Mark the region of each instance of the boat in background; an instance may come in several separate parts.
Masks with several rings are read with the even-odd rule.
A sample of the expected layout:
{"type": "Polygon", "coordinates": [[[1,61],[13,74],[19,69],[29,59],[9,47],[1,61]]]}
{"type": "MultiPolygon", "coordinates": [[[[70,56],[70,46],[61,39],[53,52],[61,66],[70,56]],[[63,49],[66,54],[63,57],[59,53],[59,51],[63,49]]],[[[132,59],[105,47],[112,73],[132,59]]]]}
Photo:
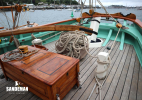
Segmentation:
{"type": "Polygon", "coordinates": [[[81,10],[79,7],[78,8],[73,11],[75,12],[80,12],[81,10]]]}
{"type": "Polygon", "coordinates": [[[29,12],[34,12],[35,10],[30,9],[29,12]]]}
{"type": "Polygon", "coordinates": [[[66,10],[73,11],[74,10],[71,4],[71,0],[70,1],[70,7],[66,10]]]}
{"type": "Polygon", "coordinates": [[[142,10],[142,8],[138,8],[137,10],[142,10]]]}
{"type": "Polygon", "coordinates": [[[74,10],[70,8],[66,10],[72,11],[74,10]]]}
{"type": "Polygon", "coordinates": [[[62,11],[62,9],[57,9],[58,11],[62,11]]]}

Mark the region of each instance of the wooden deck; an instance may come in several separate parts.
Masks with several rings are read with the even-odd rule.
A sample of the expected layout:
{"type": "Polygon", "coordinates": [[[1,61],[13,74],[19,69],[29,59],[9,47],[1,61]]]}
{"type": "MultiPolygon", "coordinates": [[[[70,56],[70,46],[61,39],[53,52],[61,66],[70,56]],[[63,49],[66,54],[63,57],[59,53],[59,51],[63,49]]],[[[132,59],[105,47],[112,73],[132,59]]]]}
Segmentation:
{"type": "MultiPolygon", "coordinates": [[[[133,46],[126,44],[124,44],[124,48],[121,52],[119,49],[120,42],[116,42],[115,46],[110,55],[111,59],[111,65],[108,71],[108,75],[109,75],[103,86],[102,91],[102,100],[142,100],[142,70],[134,49],[133,46]]],[[[71,100],[69,99],[76,100],[86,100],[91,92],[92,89],[95,83],[96,82],[94,77],[95,73],[95,69],[97,65],[96,58],[89,57],[88,54],[85,58],[80,61],[81,82],[82,89],[78,89],[72,88],[72,89],[64,98],[63,100],[71,100]]],[[[10,94],[6,92],[6,87],[9,86],[15,86],[14,83],[15,85],[14,81],[10,80],[9,81],[5,81],[5,79],[0,79],[0,100],[40,100],[40,98],[30,92],[26,92],[25,94],[10,94]]],[[[94,49],[90,49],[89,51],[91,55],[96,55],[101,51],[107,51],[106,47],[102,47],[100,48],[94,49]]],[[[46,47],[50,50],[48,51],[56,52],[55,50],[54,43],[56,42],[53,42],[46,45],[46,47]]],[[[95,90],[90,100],[99,100],[99,98],[98,93],[97,95],[95,90]]],[[[106,45],[108,46],[110,46],[112,45],[112,41],[108,41],[110,42],[106,45]]],[[[0,70],[0,75],[2,72],[0,68],[0,70]]]]}

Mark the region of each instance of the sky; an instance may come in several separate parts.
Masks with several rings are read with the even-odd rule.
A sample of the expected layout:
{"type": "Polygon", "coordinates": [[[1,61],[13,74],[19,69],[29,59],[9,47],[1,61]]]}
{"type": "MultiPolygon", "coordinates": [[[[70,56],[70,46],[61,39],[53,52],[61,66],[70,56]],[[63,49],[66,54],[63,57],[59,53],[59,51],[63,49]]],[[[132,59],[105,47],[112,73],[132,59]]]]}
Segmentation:
{"type": "MultiPolygon", "coordinates": [[[[142,6],[142,0],[100,0],[103,5],[106,6],[113,5],[117,5],[130,6],[142,6]]],[[[89,0],[86,0],[86,1],[85,5],[89,5],[89,0]]],[[[95,4],[95,0],[93,0],[93,4],[94,6],[95,4]]],[[[100,6],[98,3],[96,4],[100,6]]],[[[85,0],[81,0],[83,1],[85,0]]],[[[92,1],[92,0],[91,0],[91,1],[92,1]]]]}

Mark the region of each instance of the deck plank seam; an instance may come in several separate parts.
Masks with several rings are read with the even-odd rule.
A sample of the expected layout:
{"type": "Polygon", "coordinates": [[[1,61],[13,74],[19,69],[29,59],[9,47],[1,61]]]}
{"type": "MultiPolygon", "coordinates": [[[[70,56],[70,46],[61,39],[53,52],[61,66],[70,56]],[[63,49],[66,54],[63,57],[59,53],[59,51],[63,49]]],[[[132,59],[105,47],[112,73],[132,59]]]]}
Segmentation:
{"type": "Polygon", "coordinates": [[[24,98],[30,95],[30,93],[32,97],[33,96],[35,95],[31,92],[30,92],[22,98],[19,100],[26,100],[24,98]]]}
{"type": "Polygon", "coordinates": [[[136,55],[135,51],[132,45],[132,56],[130,62],[131,62],[129,68],[127,75],[126,82],[125,80],[124,91],[126,91],[122,93],[121,99],[124,100],[124,97],[126,99],[127,98],[128,99],[130,91],[130,90],[132,83],[133,72],[135,67],[135,64],[134,66],[136,59],[135,60],[136,55]],[[130,79],[130,83],[129,81],[130,79]],[[133,62],[133,63],[132,64],[132,62],[133,62]]]}
{"type": "MultiPolygon", "coordinates": [[[[85,60],[84,61],[82,61],[82,63],[80,64],[80,66],[83,65],[83,64],[90,57],[89,55],[86,55],[85,60]]],[[[93,49],[91,49],[91,51],[89,51],[90,54],[92,54],[93,51],[94,49],[96,51],[98,48],[97,49],[94,48],[93,49]]],[[[82,59],[83,60],[83,59],[82,59]]]]}
{"type": "MultiPolygon", "coordinates": [[[[10,82],[5,82],[6,84],[2,87],[0,89],[1,89],[5,86],[7,86],[12,83],[11,82],[13,83],[13,81],[9,81],[10,82]]],[[[1,90],[0,94],[2,92],[1,90]]]]}
{"type": "MultiPolygon", "coordinates": [[[[128,96],[128,100],[130,96],[129,96],[131,91],[130,91],[132,87],[131,88],[133,77],[134,79],[133,73],[134,75],[134,70],[136,66],[134,66],[132,76],[130,87],[129,93],[128,96]]],[[[136,55],[135,54],[135,59],[136,59],[136,55]]],[[[136,60],[135,61],[136,64],[136,60]]],[[[138,84],[138,81],[137,82],[138,84]]],[[[138,85],[137,84],[137,86],[138,86],[138,85]]]]}
{"type": "MultiPolygon", "coordinates": [[[[140,63],[139,64],[139,68],[138,81],[138,86],[136,87],[139,87],[140,82],[141,78],[141,75],[140,77],[142,70],[140,63]]],[[[138,95],[139,89],[140,88],[137,88],[137,91],[136,100],[139,100],[138,96],[139,94],[138,95]]],[[[142,96],[141,95],[141,97],[142,97],[142,96]]]]}
{"type": "MultiPolygon", "coordinates": [[[[9,83],[4,87],[0,89],[4,89],[6,86],[10,86],[14,84],[15,83],[9,83]]],[[[6,90],[2,90],[0,93],[4,92],[6,90]]],[[[2,97],[1,95],[0,97],[2,97]]]]}
{"type": "MultiPolygon", "coordinates": [[[[82,64],[86,62],[85,61],[91,56],[87,55],[86,56],[86,57],[82,59],[82,62],[81,60],[80,66],[84,65],[82,64]]],[[[96,50],[95,49],[94,47],[93,49],[91,49],[92,50],[88,52],[91,54],[93,53],[93,50],[94,50],[96,51],[98,48],[96,50]]],[[[80,72],[82,70],[81,68],[80,72]]]]}
{"type": "MultiPolygon", "coordinates": [[[[12,95],[12,94],[8,94],[8,92],[6,92],[6,90],[3,91],[6,92],[6,93],[0,96],[0,98],[5,97],[5,95],[9,95],[9,96],[6,96],[6,98],[5,99],[8,98],[10,95],[12,95]]],[[[14,83],[9,86],[11,86],[14,85],[14,83]]],[[[6,87],[5,87],[6,88],[6,87]]],[[[3,92],[2,93],[3,93],[3,92]]]]}
{"type": "Polygon", "coordinates": [[[80,100],[81,96],[83,95],[86,90],[90,85],[95,78],[93,78],[84,91],[78,99],[79,100],[80,100]]]}
{"type": "MultiPolygon", "coordinates": [[[[121,74],[122,74],[125,65],[125,63],[127,59],[125,59],[124,64],[123,64],[123,67],[121,71],[120,76],[119,75],[118,81],[116,86],[111,100],[113,99],[116,90],[119,83],[121,77],[121,74]]],[[[127,45],[128,49],[131,47],[129,45],[127,45]]],[[[127,52],[126,58],[127,58],[128,55],[128,52],[127,52]]],[[[129,50],[128,50],[129,51],[129,50]]]]}
{"type": "MultiPolygon", "coordinates": [[[[112,82],[119,68],[119,65],[118,65],[116,70],[115,71],[114,75],[113,76],[109,86],[104,97],[104,99],[105,99],[108,92],[112,84],[112,82]]],[[[119,64],[124,56],[123,54],[124,54],[127,47],[126,45],[125,48],[119,62],[119,64]]],[[[114,94],[113,93],[111,100],[112,100],[114,94]]],[[[118,60],[116,58],[116,61],[115,62],[118,60]]],[[[118,56],[120,56],[119,54],[118,56]]],[[[121,51],[120,50],[120,52],[121,52],[121,51]]],[[[117,56],[117,58],[118,58],[118,57],[117,56]]],[[[125,60],[126,60],[126,59],[125,58],[125,60]]],[[[115,64],[116,63],[114,63],[114,64],[115,64]]],[[[124,65],[123,64],[123,66],[124,66],[124,65]]],[[[112,66],[112,68],[113,68],[113,67],[112,66]]],[[[110,72],[111,72],[111,71],[110,70],[110,72]]],[[[117,83],[118,83],[118,82],[117,81],[117,83]]]]}
{"type": "Polygon", "coordinates": [[[113,98],[111,98],[115,100],[116,97],[118,96],[116,96],[118,91],[117,91],[120,85],[121,84],[122,87],[121,87],[121,90],[119,90],[119,98],[121,97],[123,90],[122,90],[124,86],[122,85],[125,84],[125,82],[127,80],[123,79],[123,77],[126,78],[127,76],[126,74],[127,74],[128,71],[128,68],[126,66],[129,66],[130,64],[131,59],[128,59],[128,58],[131,58],[132,55],[132,51],[133,49],[132,46],[129,45],[129,50],[128,50],[128,53],[124,64],[123,70],[121,71],[121,74],[119,78],[119,80],[116,89],[115,89],[115,92],[114,91],[113,98]],[[124,74],[125,76],[122,76],[124,74]],[[126,73],[126,74],[123,73],[126,73]],[[131,53],[131,54],[130,54],[131,53]],[[128,60],[127,59],[128,59],[128,60]],[[122,82],[121,82],[122,81],[122,82]]]}
{"type": "Polygon", "coordinates": [[[139,69],[138,78],[137,87],[136,96],[136,100],[139,98],[137,96],[138,90],[139,78],[140,69],[141,67],[139,62],[139,69]]]}
{"type": "MultiPolygon", "coordinates": [[[[127,73],[125,79],[125,81],[123,85],[122,91],[120,96],[120,100],[121,100],[122,95],[124,88],[126,80],[128,73],[129,68],[128,66],[127,73]]],[[[132,49],[131,58],[132,56],[133,51],[132,49]]],[[[130,64],[132,62],[129,62],[129,66],[130,64]]]]}

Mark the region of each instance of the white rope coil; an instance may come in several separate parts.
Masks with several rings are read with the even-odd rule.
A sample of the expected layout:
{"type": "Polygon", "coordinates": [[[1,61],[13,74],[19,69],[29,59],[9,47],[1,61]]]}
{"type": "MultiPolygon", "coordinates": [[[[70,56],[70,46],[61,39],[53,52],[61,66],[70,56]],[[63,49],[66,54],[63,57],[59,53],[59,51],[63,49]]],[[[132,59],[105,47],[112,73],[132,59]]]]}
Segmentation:
{"type": "Polygon", "coordinates": [[[55,44],[55,48],[57,52],[58,53],[68,56],[81,59],[85,57],[83,56],[86,56],[87,52],[85,52],[89,50],[89,45],[87,35],[86,37],[85,32],[81,31],[79,31],[75,30],[77,31],[72,31],[65,33],[65,32],[61,34],[59,39],[55,44]]]}

